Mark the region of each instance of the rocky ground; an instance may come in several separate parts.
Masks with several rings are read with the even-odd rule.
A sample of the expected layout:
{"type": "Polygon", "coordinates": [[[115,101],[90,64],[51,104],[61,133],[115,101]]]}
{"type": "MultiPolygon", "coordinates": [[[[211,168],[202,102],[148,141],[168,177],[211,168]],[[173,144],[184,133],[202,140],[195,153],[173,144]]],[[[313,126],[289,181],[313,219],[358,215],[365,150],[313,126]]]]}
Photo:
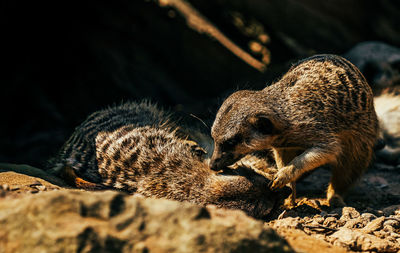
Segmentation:
{"type": "Polygon", "coordinates": [[[294,244],[298,239],[298,234],[306,234],[319,240],[327,242],[331,245],[339,246],[345,251],[370,252],[400,252],[400,177],[399,168],[378,164],[370,169],[362,179],[347,196],[346,201],[347,206],[342,208],[330,208],[324,205],[323,197],[330,174],[328,170],[320,169],[297,184],[299,198],[297,207],[284,211],[278,218],[267,223],[277,230],[280,235],[287,239],[290,244],[296,249],[294,244]]]}
{"type": "Polygon", "coordinates": [[[262,222],[249,217],[240,211],[218,209],[213,206],[202,207],[187,203],[166,200],[148,199],[129,195],[114,191],[92,192],[64,188],[54,184],[59,180],[48,176],[45,181],[41,177],[47,177],[38,169],[27,166],[3,165],[0,176],[0,252],[242,252],[246,251],[257,252],[293,252],[290,246],[271,228],[262,222]],[[17,173],[11,170],[21,171],[25,169],[25,174],[17,173]]]}
{"type": "Polygon", "coordinates": [[[247,216],[241,211],[224,210],[209,206],[203,208],[191,204],[165,200],[146,199],[112,191],[94,192],[70,189],[59,179],[47,175],[42,170],[23,165],[0,164],[0,177],[0,252],[20,252],[33,251],[60,252],[241,252],[249,251],[258,252],[400,252],[400,179],[399,168],[386,166],[371,168],[346,199],[347,206],[342,208],[330,208],[324,205],[323,197],[325,187],[329,179],[329,170],[320,169],[298,183],[297,207],[278,210],[276,219],[266,222],[256,220],[247,216]]]}

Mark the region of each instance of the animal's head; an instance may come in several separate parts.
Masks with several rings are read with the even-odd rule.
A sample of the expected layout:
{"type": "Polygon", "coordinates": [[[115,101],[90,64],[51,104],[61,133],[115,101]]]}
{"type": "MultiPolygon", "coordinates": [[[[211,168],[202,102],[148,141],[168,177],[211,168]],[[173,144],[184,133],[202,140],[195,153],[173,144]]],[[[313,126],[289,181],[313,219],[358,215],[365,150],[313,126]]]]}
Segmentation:
{"type": "Polygon", "coordinates": [[[261,91],[255,91],[243,90],[234,93],[224,101],[216,116],[212,129],[212,136],[214,140],[214,151],[210,163],[210,167],[214,170],[218,170],[230,165],[244,156],[254,151],[263,150],[270,148],[270,144],[279,132],[279,128],[275,115],[266,101],[266,94],[261,91]]]}
{"type": "MultiPolygon", "coordinates": [[[[211,187],[210,186],[211,192],[209,202],[222,208],[237,209],[242,210],[252,217],[265,220],[269,218],[273,210],[282,204],[284,200],[290,195],[291,189],[285,186],[281,189],[272,191],[269,187],[270,180],[263,175],[261,175],[249,168],[242,166],[234,170],[227,169],[214,177],[215,179],[211,187]]],[[[273,173],[269,176],[273,177],[273,173]]]]}

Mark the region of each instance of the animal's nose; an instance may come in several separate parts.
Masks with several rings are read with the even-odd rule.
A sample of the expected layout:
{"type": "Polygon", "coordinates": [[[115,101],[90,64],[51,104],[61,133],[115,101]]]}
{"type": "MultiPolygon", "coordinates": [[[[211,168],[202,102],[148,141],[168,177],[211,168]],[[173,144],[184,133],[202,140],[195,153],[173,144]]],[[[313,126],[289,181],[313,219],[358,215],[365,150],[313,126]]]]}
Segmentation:
{"type": "Polygon", "coordinates": [[[220,157],[218,158],[212,158],[210,162],[210,168],[215,171],[221,170],[220,169],[220,164],[222,159],[220,157]]]}

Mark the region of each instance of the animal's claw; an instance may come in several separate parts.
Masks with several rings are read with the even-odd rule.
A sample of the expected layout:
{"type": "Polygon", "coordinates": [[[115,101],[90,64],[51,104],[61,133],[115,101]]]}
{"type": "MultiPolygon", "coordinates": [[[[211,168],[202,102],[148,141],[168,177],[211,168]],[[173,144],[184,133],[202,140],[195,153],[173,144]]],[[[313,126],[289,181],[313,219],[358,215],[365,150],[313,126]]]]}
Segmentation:
{"type": "Polygon", "coordinates": [[[291,182],[291,179],[290,174],[291,176],[290,170],[288,167],[284,167],[277,172],[272,182],[272,185],[269,187],[273,190],[277,189],[282,188],[287,184],[291,182]]]}

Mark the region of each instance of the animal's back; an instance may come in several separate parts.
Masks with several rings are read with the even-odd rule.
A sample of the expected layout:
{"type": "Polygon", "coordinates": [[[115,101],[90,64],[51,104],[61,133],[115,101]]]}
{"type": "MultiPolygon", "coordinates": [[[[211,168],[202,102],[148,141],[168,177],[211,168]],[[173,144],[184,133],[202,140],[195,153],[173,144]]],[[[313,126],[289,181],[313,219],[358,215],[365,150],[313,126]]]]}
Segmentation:
{"type": "Polygon", "coordinates": [[[318,55],[305,59],[292,66],[290,70],[276,83],[264,89],[271,102],[281,106],[277,110],[282,110],[282,114],[286,115],[288,124],[292,126],[303,130],[309,129],[323,132],[327,135],[331,133],[336,135],[342,131],[356,130],[361,132],[374,138],[378,127],[377,119],[374,107],[372,90],[359,70],[351,63],[342,57],[334,55],[318,55]]]}
{"type": "MultiPolygon", "coordinates": [[[[338,195],[342,196],[345,192],[360,176],[367,168],[373,156],[373,147],[377,139],[378,123],[377,117],[374,107],[372,90],[359,70],[351,63],[340,56],[332,55],[318,55],[304,60],[293,66],[281,80],[265,90],[266,92],[283,89],[280,98],[286,102],[283,107],[292,125],[287,139],[296,139],[293,143],[297,141],[307,148],[307,141],[311,148],[327,147],[325,152],[326,159],[333,166],[331,183],[328,189],[328,201],[342,201],[338,195]]],[[[310,170],[306,167],[303,171],[310,170]]],[[[318,155],[310,153],[314,156],[318,155]]]]}
{"type": "MultiPolygon", "coordinates": [[[[58,171],[68,165],[75,170],[78,175],[86,175],[86,178],[92,182],[97,183],[101,182],[101,178],[98,172],[96,153],[96,145],[95,140],[97,135],[101,132],[105,133],[115,131],[125,126],[131,126],[131,128],[145,126],[156,126],[164,124],[168,125],[169,114],[164,111],[159,109],[154,105],[149,102],[145,101],[140,103],[124,103],[119,106],[115,106],[92,113],[82,124],[77,127],[72,135],[65,143],[56,157],[50,161],[50,170],[57,175],[58,171]]],[[[121,130],[120,134],[124,134],[121,130]]]]}

